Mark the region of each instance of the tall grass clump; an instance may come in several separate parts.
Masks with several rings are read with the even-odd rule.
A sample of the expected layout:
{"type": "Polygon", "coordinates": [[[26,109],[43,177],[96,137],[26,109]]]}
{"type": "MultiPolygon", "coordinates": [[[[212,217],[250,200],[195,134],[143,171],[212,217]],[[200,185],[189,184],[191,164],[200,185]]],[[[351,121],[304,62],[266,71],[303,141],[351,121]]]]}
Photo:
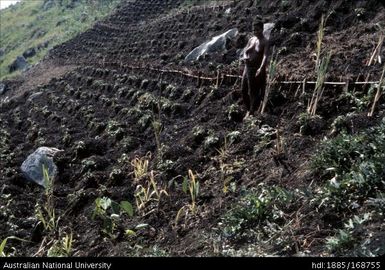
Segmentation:
{"type": "Polygon", "coordinates": [[[45,199],[42,205],[38,203],[35,206],[35,215],[46,231],[50,231],[51,232],[56,230],[59,222],[60,218],[56,216],[56,213],[54,199],[54,181],[53,177],[50,177],[47,167],[43,164],[43,174],[45,186],[45,199]]]}
{"type": "Polygon", "coordinates": [[[276,80],[277,67],[278,63],[277,59],[277,55],[273,54],[275,53],[273,51],[272,57],[269,64],[267,80],[266,88],[265,93],[261,107],[260,112],[262,114],[264,113],[272,87],[276,80]]]}
{"type": "Polygon", "coordinates": [[[185,205],[179,209],[175,219],[175,223],[177,224],[183,214],[184,214],[186,218],[190,212],[194,216],[197,212],[197,199],[200,193],[200,186],[199,182],[196,178],[196,176],[190,168],[188,171],[188,177],[184,178],[184,180],[182,184],[182,189],[184,193],[188,193],[190,197],[190,203],[185,205]]]}
{"type": "Polygon", "coordinates": [[[326,19],[322,16],[320,25],[317,33],[316,54],[316,61],[315,70],[317,78],[315,87],[313,91],[312,97],[308,105],[307,109],[307,113],[311,116],[315,116],[318,104],[319,101],[322,95],[324,90],[323,86],[326,77],[327,71],[331,57],[331,52],[327,53],[326,56],[322,56],[322,42],[323,42],[326,19]]]}

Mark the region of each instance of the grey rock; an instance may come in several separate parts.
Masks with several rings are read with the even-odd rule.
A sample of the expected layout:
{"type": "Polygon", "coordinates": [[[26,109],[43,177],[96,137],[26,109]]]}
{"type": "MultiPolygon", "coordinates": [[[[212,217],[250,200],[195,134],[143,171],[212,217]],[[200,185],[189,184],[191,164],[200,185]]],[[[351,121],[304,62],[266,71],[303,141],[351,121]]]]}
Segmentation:
{"type": "Polygon", "coordinates": [[[0,56],[1,58],[4,54],[5,56],[5,49],[4,48],[0,48],[0,56]]]}
{"type": "MultiPolygon", "coordinates": [[[[238,36],[239,32],[237,28],[233,28],[222,34],[214,37],[209,41],[206,42],[197,47],[188,54],[185,58],[185,62],[198,61],[203,55],[217,52],[225,52],[227,47],[228,43],[233,41],[238,36]]],[[[266,39],[270,39],[271,32],[275,25],[274,23],[265,23],[264,26],[264,30],[263,32],[266,39]]],[[[243,49],[236,52],[237,57],[240,57],[243,53],[243,49]]]]}
{"type": "Polygon", "coordinates": [[[27,68],[28,67],[28,63],[24,57],[22,56],[18,56],[14,62],[7,68],[9,68],[9,72],[13,72],[17,70],[23,70],[27,68]]]}
{"type": "Polygon", "coordinates": [[[35,54],[36,56],[36,49],[34,48],[30,48],[28,49],[23,53],[23,57],[25,58],[29,58],[34,56],[35,54]]]}
{"type": "Polygon", "coordinates": [[[44,179],[43,170],[43,166],[47,168],[50,179],[56,177],[57,173],[57,167],[53,161],[54,154],[63,151],[55,148],[43,147],[39,147],[35,152],[28,156],[26,160],[21,164],[21,170],[24,175],[28,181],[34,182],[46,188],[46,184],[44,179]]]}
{"type": "Polygon", "coordinates": [[[45,30],[39,28],[35,30],[34,30],[31,35],[31,39],[37,39],[44,36],[47,32],[45,30]]]}
{"type": "Polygon", "coordinates": [[[43,4],[43,11],[46,11],[54,6],[54,4],[55,4],[53,0],[45,0],[43,4]]]}
{"type": "Polygon", "coordinates": [[[192,51],[185,57],[185,61],[189,62],[190,61],[196,61],[200,59],[200,57],[206,54],[217,52],[225,51],[227,43],[232,40],[238,35],[238,31],[237,28],[233,28],[235,29],[231,29],[224,33],[220,35],[213,37],[211,40],[204,43],[199,46],[192,51]]]}
{"type": "Polygon", "coordinates": [[[38,44],[37,47],[38,50],[41,50],[48,47],[49,43],[49,41],[45,41],[45,42],[38,44]]]}
{"type": "Polygon", "coordinates": [[[7,90],[6,85],[4,83],[0,82],[0,95],[4,94],[7,90]]]}
{"type": "Polygon", "coordinates": [[[264,26],[263,35],[264,33],[265,38],[269,40],[270,38],[271,33],[275,25],[275,23],[265,23],[264,26]]]}
{"type": "Polygon", "coordinates": [[[39,92],[38,92],[31,94],[27,101],[30,102],[34,100],[36,98],[42,95],[44,93],[41,91],[39,92]]]}

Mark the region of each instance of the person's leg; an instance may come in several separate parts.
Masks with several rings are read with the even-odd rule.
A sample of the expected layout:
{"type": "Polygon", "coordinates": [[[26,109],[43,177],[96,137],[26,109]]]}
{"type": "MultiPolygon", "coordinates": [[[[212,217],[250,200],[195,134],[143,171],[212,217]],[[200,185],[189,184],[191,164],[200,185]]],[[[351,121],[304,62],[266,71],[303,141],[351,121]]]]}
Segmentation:
{"type": "Polygon", "coordinates": [[[258,113],[261,105],[262,105],[263,99],[265,95],[266,83],[266,73],[265,71],[261,71],[261,72],[256,78],[255,76],[254,85],[254,94],[255,98],[253,103],[252,104],[252,110],[253,112],[258,111],[258,113]]]}
{"type": "Polygon", "coordinates": [[[261,108],[263,103],[266,91],[267,76],[266,72],[263,72],[261,75],[261,82],[260,86],[261,84],[260,91],[260,105],[259,112],[261,108]]]}
{"type": "Polygon", "coordinates": [[[258,87],[259,87],[257,78],[255,77],[256,71],[257,70],[252,70],[249,74],[249,86],[250,104],[250,115],[253,115],[257,107],[258,97],[258,87]]]}
{"type": "Polygon", "coordinates": [[[250,109],[250,102],[248,86],[248,80],[247,69],[245,66],[245,69],[243,73],[241,85],[242,90],[243,102],[247,111],[251,110],[250,109]]]}

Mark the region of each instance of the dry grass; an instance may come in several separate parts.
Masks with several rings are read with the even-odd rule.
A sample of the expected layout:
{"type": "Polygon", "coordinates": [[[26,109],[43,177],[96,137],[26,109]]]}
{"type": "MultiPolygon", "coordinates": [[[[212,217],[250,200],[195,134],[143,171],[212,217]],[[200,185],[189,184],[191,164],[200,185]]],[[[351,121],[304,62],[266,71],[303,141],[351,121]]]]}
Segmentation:
{"type": "Polygon", "coordinates": [[[164,188],[161,188],[159,184],[156,181],[153,170],[152,172],[151,170],[148,180],[147,178],[147,186],[141,185],[136,186],[135,197],[136,205],[139,212],[140,212],[144,215],[151,213],[157,209],[153,209],[148,212],[145,210],[147,210],[147,206],[151,201],[156,202],[158,208],[160,201],[162,197],[162,195],[169,196],[167,192],[164,188]]]}
{"type": "Polygon", "coordinates": [[[151,158],[151,154],[149,153],[144,157],[138,158],[140,157],[136,157],[131,161],[131,165],[133,166],[134,171],[134,175],[135,181],[139,181],[140,179],[148,174],[149,160],[151,158]]]}
{"type": "Polygon", "coordinates": [[[323,85],[325,81],[326,76],[328,67],[331,57],[330,51],[326,56],[322,57],[322,46],[325,28],[326,19],[322,15],[321,20],[317,34],[316,51],[316,63],[315,68],[317,79],[315,87],[310,101],[307,108],[307,113],[311,116],[315,116],[318,104],[319,101],[323,93],[323,85]]]}
{"type": "Polygon", "coordinates": [[[182,207],[178,212],[175,219],[175,224],[179,224],[178,223],[183,213],[187,218],[189,212],[193,215],[195,215],[197,211],[197,207],[196,202],[199,195],[200,187],[199,181],[197,181],[196,177],[192,170],[188,170],[188,179],[186,178],[184,179],[183,186],[183,190],[185,193],[189,192],[190,197],[191,201],[190,203],[182,207]]]}

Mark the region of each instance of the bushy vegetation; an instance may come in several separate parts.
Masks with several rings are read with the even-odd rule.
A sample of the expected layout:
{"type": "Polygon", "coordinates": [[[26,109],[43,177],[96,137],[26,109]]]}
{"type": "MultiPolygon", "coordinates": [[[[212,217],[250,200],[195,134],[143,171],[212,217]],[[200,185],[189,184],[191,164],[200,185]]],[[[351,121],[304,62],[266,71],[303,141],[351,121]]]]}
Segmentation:
{"type": "Polygon", "coordinates": [[[385,121],[381,121],[378,125],[355,134],[342,133],[336,137],[323,142],[313,157],[310,169],[318,183],[311,187],[292,190],[260,184],[255,188],[247,190],[242,188],[237,201],[222,216],[218,224],[217,253],[226,256],[256,256],[292,254],[307,254],[307,240],[300,244],[301,236],[296,235],[296,230],[301,230],[306,222],[307,217],[315,213],[321,217],[334,216],[334,221],[321,221],[327,223],[334,222],[332,226],[333,230],[319,238],[323,244],[323,254],[330,255],[374,256],[381,253],[382,247],[373,244],[377,224],[381,224],[383,220],[385,177],[385,165],[383,161],[385,157],[385,121]]]}
{"type": "Polygon", "coordinates": [[[238,202],[232,206],[230,210],[223,215],[218,225],[222,246],[221,255],[238,256],[263,256],[272,246],[279,247],[281,252],[287,249],[291,249],[289,227],[292,222],[285,213],[289,211],[291,207],[299,202],[300,198],[298,191],[290,191],[280,187],[268,187],[261,183],[258,187],[248,191],[243,190],[238,202]]]}
{"type": "Polygon", "coordinates": [[[380,125],[355,135],[342,134],[334,139],[324,142],[319,152],[315,157],[313,162],[313,166],[315,170],[322,174],[322,179],[328,182],[319,190],[318,195],[320,206],[329,207],[338,210],[354,209],[360,207],[364,201],[378,192],[384,189],[385,163],[384,165],[385,151],[385,123],[383,120],[380,125]]]}
{"type": "Polygon", "coordinates": [[[335,227],[335,233],[325,240],[326,251],[333,255],[373,256],[380,254],[385,247],[372,244],[377,226],[383,222],[383,216],[385,181],[385,166],[384,162],[385,154],[385,118],[378,125],[355,134],[350,135],[343,133],[335,138],[324,142],[314,157],[312,164],[314,171],[320,174],[322,182],[316,189],[310,203],[319,213],[329,214],[339,217],[343,225],[335,227]]]}

